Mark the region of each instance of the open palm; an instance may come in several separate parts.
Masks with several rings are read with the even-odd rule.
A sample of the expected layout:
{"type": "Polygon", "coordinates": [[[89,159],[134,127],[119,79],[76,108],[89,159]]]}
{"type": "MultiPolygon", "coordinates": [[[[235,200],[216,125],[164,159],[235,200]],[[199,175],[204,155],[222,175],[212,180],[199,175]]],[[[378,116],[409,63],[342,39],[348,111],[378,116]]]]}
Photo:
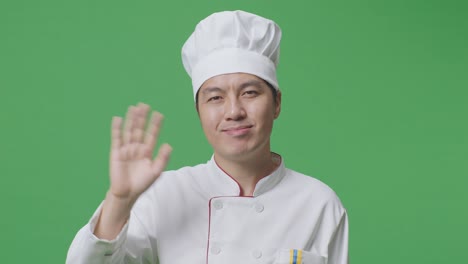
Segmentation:
{"type": "Polygon", "coordinates": [[[168,162],[171,151],[171,147],[167,144],[163,144],[160,148],[156,157],[153,159],[153,151],[156,145],[163,117],[159,112],[153,112],[146,128],[146,122],[150,107],[141,103],[136,106],[130,106],[125,119],[125,125],[121,117],[114,117],[112,121],[112,129],[110,161],[110,190],[111,194],[118,198],[127,199],[134,201],[158,178],[165,168],[168,162]]]}

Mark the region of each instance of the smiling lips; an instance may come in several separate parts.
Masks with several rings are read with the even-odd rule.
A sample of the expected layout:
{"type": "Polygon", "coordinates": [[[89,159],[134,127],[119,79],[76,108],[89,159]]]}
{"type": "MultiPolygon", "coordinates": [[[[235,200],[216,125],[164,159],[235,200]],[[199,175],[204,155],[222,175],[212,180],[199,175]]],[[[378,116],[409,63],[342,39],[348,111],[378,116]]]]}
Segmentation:
{"type": "Polygon", "coordinates": [[[247,125],[245,126],[240,126],[230,127],[223,129],[222,128],[222,132],[224,132],[229,135],[234,136],[238,136],[247,134],[252,126],[253,125],[247,125]]]}

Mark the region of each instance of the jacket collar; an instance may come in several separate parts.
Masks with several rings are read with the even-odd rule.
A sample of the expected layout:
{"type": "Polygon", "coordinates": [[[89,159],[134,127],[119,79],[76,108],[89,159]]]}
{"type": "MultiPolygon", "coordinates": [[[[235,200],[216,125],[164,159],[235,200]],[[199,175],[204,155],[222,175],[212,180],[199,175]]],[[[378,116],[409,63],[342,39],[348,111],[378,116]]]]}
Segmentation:
{"type": "MultiPolygon", "coordinates": [[[[240,187],[238,183],[220,167],[217,164],[215,160],[213,155],[206,165],[207,165],[208,172],[205,178],[207,181],[202,186],[206,193],[209,193],[211,199],[213,197],[224,196],[240,196],[240,187]]],[[[280,160],[280,164],[271,174],[267,176],[262,178],[256,185],[253,195],[255,197],[259,196],[267,192],[272,189],[281,181],[285,174],[285,169],[284,162],[280,155],[273,153],[280,160]]]]}

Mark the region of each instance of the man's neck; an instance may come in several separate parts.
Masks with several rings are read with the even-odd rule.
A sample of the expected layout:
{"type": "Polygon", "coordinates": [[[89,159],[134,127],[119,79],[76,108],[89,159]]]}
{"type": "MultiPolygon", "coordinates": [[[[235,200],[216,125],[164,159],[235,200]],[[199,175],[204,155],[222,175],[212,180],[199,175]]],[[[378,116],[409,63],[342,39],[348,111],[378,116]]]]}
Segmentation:
{"type": "Polygon", "coordinates": [[[268,149],[268,152],[250,159],[238,160],[232,160],[223,158],[221,155],[215,155],[216,164],[230,176],[239,184],[241,196],[253,196],[254,189],[259,180],[269,175],[277,168],[281,161],[272,153],[268,149]]]}

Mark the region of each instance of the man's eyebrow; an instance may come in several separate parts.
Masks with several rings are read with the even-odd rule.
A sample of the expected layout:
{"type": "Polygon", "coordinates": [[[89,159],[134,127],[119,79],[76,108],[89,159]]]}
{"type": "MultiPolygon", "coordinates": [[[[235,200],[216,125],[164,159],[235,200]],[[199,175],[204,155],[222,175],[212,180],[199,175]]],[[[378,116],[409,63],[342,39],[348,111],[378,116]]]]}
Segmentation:
{"type": "Polygon", "coordinates": [[[245,89],[245,88],[250,86],[254,86],[258,88],[261,88],[262,86],[262,81],[256,80],[250,80],[246,82],[241,84],[240,87],[240,89],[245,89]]]}
{"type": "Polygon", "coordinates": [[[207,94],[213,92],[220,92],[223,90],[220,88],[215,86],[213,87],[208,87],[203,89],[202,92],[203,94],[207,94]]]}
{"type": "MultiPolygon", "coordinates": [[[[241,84],[239,87],[240,90],[247,88],[245,87],[254,86],[259,88],[262,87],[263,82],[258,80],[250,80],[241,84]]],[[[213,87],[207,87],[202,90],[202,94],[206,94],[214,92],[221,92],[224,90],[216,86],[211,86],[213,87]]]]}

